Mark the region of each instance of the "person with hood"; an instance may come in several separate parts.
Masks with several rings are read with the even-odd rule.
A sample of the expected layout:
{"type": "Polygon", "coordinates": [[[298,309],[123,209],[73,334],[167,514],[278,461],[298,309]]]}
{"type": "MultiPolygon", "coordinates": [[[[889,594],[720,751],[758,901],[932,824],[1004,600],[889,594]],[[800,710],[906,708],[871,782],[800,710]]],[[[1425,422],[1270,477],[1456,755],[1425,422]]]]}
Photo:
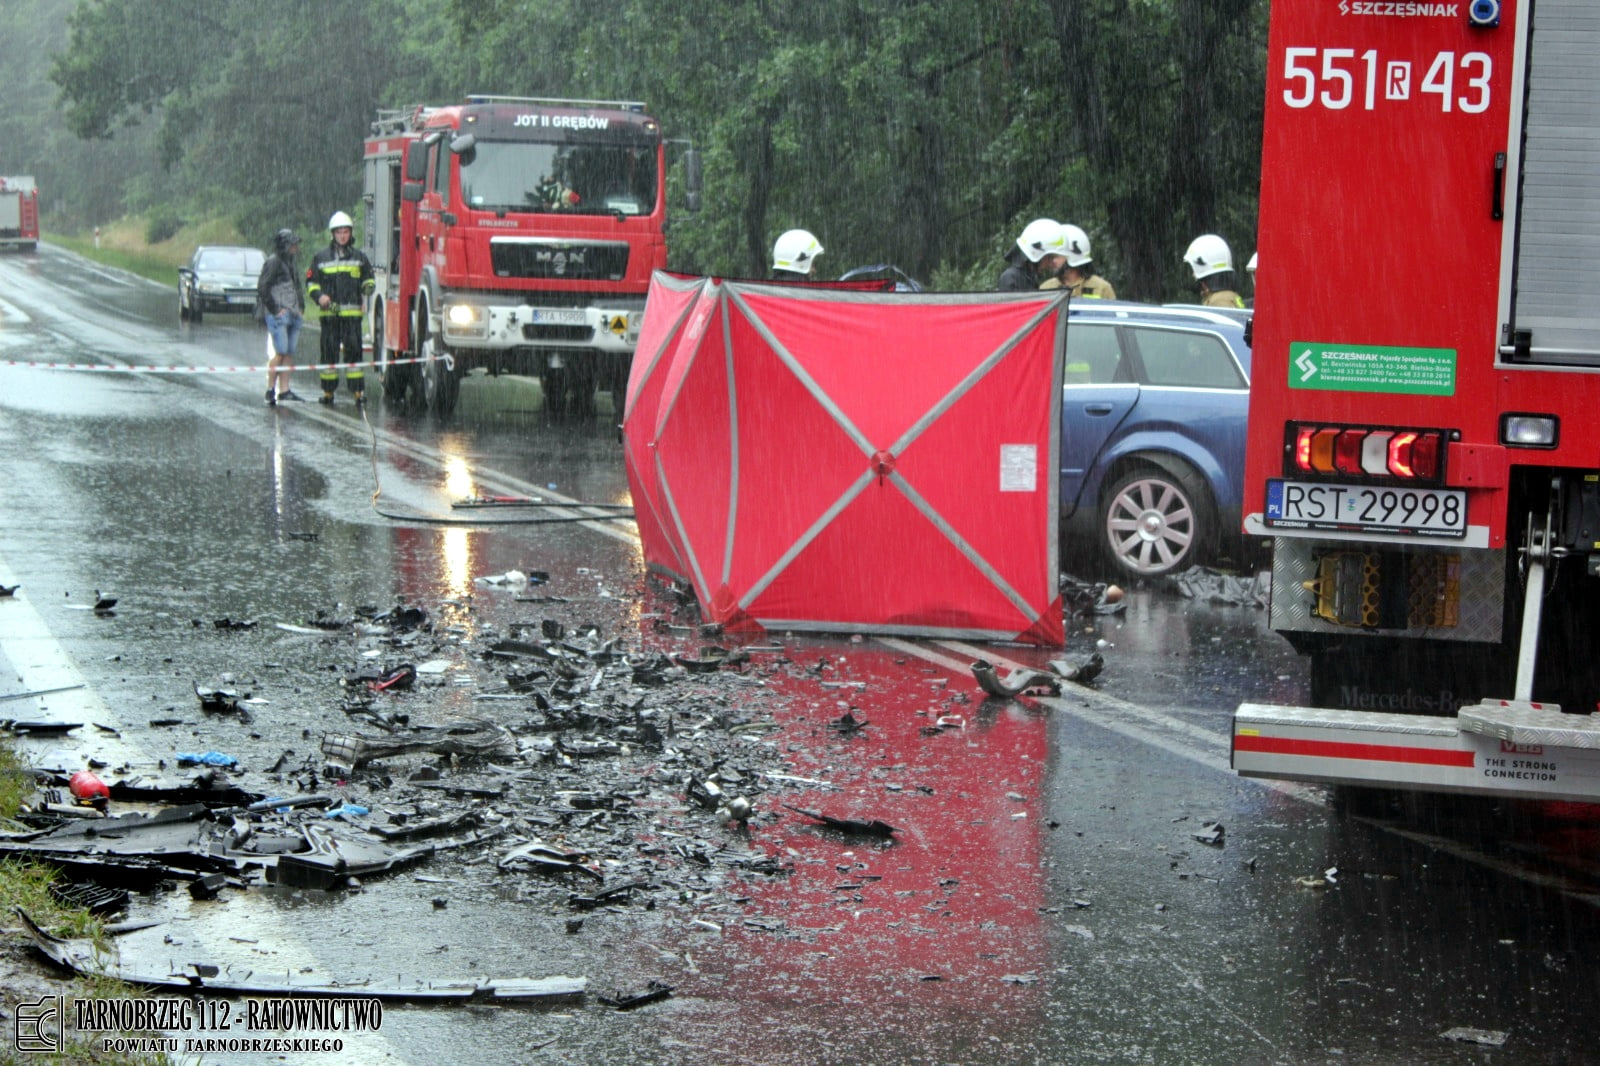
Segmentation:
{"type": "Polygon", "coordinates": [[[1003,292],[1036,291],[1045,279],[1055,275],[1064,261],[1066,249],[1066,236],[1061,224],[1051,219],[1041,218],[1029,222],[1005,257],[1008,264],[997,281],[996,290],[1003,292]]]}
{"type": "Polygon", "coordinates": [[[785,281],[810,281],[816,259],[824,250],[814,235],[805,229],[791,229],[780,235],[773,247],[772,268],[772,280],[785,281]]]}
{"type": "Polygon", "coordinates": [[[347,213],[338,210],[329,218],[330,244],[316,253],[306,273],[307,294],[321,311],[321,362],[324,366],[319,375],[322,391],[320,402],[330,406],[333,402],[339,379],[338,365],[344,362],[346,383],[357,406],[364,402],[364,372],[362,368],[362,319],[365,299],[375,288],[373,268],[367,256],[352,245],[353,221],[347,213]]]}
{"type": "Polygon", "coordinates": [[[273,406],[278,402],[302,400],[290,387],[290,374],[293,370],[298,338],[303,324],[304,301],[295,260],[300,240],[292,229],[282,228],[274,235],[274,254],[266,259],[258,279],[257,299],[264,312],[269,339],[268,382],[265,398],[266,405],[273,406]]]}
{"type": "Polygon", "coordinates": [[[1243,309],[1246,305],[1234,288],[1234,270],[1230,247],[1221,237],[1213,234],[1205,234],[1194,239],[1185,253],[1185,262],[1192,269],[1201,297],[1201,303],[1206,306],[1243,309]]]}

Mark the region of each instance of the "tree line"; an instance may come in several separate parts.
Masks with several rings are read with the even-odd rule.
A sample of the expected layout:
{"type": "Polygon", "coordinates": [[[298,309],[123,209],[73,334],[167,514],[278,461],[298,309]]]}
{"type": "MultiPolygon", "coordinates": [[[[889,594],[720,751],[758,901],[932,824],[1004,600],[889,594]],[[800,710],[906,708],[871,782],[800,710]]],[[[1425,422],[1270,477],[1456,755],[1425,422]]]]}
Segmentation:
{"type": "Polygon", "coordinates": [[[0,17],[22,30],[0,43],[0,63],[23,106],[0,118],[0,172],[35,172],[64,223],[90,226],[125,212],[226,216],[261,244],[285,221],[311,226],[359,199],[361,142],[377,109],[456,102],[469,93],[645,100],[670,138],[691,140],[705,158],[705,206],[698,215],[675,213],[670,237],[674,269],[760,277],[776,234],[794,226],[814,231],[825,247],[821,273],[887,261],[939,288],[989,289],[1022,225],[1038,215],[1076,223],[1092,236],[1097,266],[1126,298],[1185,299],[1192,289],[1179,257],[1190,238],[1205,231],[1224,234],[1242,262],[1254,247],[1268,0],[818,0],[805,4],[736,0],[714,5],[678,0],[372,0],[181,3],[176,0],[0,0],[0,17]]]}

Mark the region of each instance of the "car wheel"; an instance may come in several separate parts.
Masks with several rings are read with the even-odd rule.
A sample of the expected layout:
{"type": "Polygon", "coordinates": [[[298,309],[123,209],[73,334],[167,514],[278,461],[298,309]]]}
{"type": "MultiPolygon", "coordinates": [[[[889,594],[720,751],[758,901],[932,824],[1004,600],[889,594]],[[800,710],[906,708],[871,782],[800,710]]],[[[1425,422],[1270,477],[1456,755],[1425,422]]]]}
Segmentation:
{"type": "Polygon", "coordinates": [[[1100,524],[1102,543],[1113,566],[1127,578],[1154,577],[1177,573],[1193,565],[1213,537],[1215,521],[1208,493],[1198,476],[1187,470],[1175,474],[1154,466],[1142,466],[1121,474],[1102,497],[1100,524]]]}

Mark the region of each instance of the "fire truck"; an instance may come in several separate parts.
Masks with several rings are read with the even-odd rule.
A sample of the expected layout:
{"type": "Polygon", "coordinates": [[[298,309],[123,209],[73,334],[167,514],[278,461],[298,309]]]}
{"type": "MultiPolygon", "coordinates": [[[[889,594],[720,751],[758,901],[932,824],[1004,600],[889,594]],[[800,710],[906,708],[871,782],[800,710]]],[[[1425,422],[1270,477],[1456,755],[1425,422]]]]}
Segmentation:
{"type": "MultiPolygon", "coordinates": [[[[364,149],[365,247],[378,282],[366,311],[371,348],[381,367],[386,400],[444,416],[454,409],[462,376],[475,369],[540,376],[548,411],[589,409],[597,388],[623,394],[652,272],[667,266],[666,146],[658,124],[639,102],[551,99],[474,95],[458,105],[379,112],[364,149]]],[[[687,207],[698,209],[701,164],[692,148],[683,153],[687,207]]]]}
{"type": "Polygon", "coordinates": [[[0,176],[0,246],[30,251],[36,250],[39,234],[38,190],[33,176],[0,176]]]}
{"type": "Polygon", "coordinates": [[[1600,31],[1592,0],[1401,2],[1297,0],[1272,5],[1260,204],[1259,264],[1245,486],[1245,531],[1272,538],[1271,625],[1309,659],[1309,707],[1240,705],[1233,720],[1233,767],[1247,775],[1369,787],[1588,801],[1600,798],[1600,446],[1600,297],[1594,275],[1600,244],[1600,82],[1593,76],[1600,31]]]}

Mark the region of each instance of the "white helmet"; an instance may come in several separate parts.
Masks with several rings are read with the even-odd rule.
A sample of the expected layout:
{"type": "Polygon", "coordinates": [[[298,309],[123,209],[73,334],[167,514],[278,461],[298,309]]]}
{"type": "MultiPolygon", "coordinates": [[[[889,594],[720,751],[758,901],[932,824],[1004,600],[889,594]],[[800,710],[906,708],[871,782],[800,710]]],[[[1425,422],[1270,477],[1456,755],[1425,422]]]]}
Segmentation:
{"type": "Polygon", "coordinates": [[[1258,253],[1253,253],[1247,265],[1247,270],[1250,274],[1255,275],[1257,268],[1257,259],[1258,253]]]}
{"type": "Polygon", "coordinates": [[[330,217],[327,228],[331,231],[341,228],[353,228],[353,221],[349,215],[342,211],[337,211],[330,217]]]}
{"type": "Polygon", "coordinates": [[[782,234],[774,243],[772,269],[810,274],[816,258],[825,251],[813,234],[803,229],[792,229],[782,234]]]}
{"type": "Polygon", "coordinates": [[[1065,255],[1067,250],[1067,241],[1062,225],[1054,220],[1046,218],[1032,220],[1026,227],[1016,241],[1017,246],[1032,263],[1038,263],[1046,254],[1065,255]]]}
{"type": "Polygon", "coordinates": [[[1222,237],[1212,234],[1206,234],[1193,239],[1184,256],[1185,261],[1192,269],[1196,281],[1212,275],[1233,270],[1233,263],[1230,249],[1222,237]]]}
{"type": "Polygon", "coordinates": [[[1065,254],[1067,264],[1072,267],[1080,267],[1092,261],[1091,245],[1087,234],[1079,227],[1069,224],[1062,224],[1061,228],[1066,246],[1065,254]]]}

